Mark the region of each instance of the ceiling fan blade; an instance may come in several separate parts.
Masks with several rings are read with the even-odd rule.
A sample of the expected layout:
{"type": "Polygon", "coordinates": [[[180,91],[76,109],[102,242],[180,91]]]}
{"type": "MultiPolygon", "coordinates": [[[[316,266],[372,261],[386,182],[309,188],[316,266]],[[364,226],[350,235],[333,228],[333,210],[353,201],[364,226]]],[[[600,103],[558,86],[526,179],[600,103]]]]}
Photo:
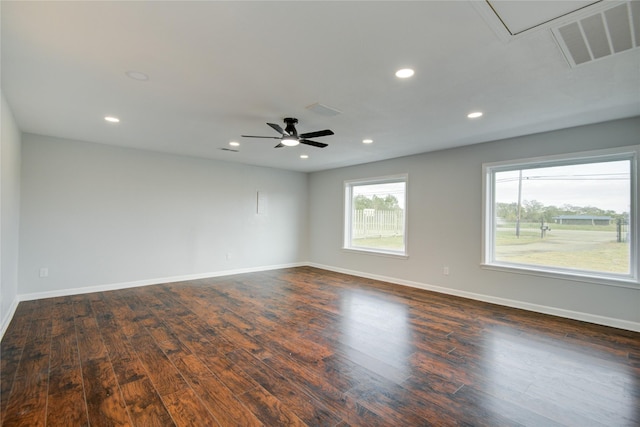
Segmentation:
{"type": "Polygon", "coordinates": [[[262,136],[245,135],[241,135],[241,137],[256,138],[260,138],[277,139],[281,139],[281,137],[262,136]]]}
{"type": "Polygon", "coordinates": [[[302,138],[311,138],[325,136],[332,135],[335,133],[334,132],[328,129],[324,130],[318,131],[313,132],[305,133],[298,135],[302,138]]]}
{"type": "Polygon", "coordinates": [[[327,147],[329,145],[324,143],[309,140],[307,139],[300,139],[299,142],[303,144],[304,144],[321,148],[327,147]]]}
{"type": "Polygon", "coordinates": [[[281,148],[285,146],[284,144],[280,143],[273,148],[281,148]]]}
{"type": "Polygon", "coordinates": [[[282,127],[277,124],[271,123],[267,123],[267,125],[271,127],[275,130],[282,135],[288,134],[282,129],[282,127]]]}

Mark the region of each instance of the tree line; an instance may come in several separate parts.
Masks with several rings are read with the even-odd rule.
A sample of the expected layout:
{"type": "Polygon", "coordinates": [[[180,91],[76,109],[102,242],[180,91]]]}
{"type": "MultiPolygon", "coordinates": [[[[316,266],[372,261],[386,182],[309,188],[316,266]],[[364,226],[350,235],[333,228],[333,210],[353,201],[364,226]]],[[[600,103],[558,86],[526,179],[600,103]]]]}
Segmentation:
{"type": "MultiPolygon", "coordinates": [[[[545,222],[553,222],[553,217],[564,215],[580,215],[603,216],[608,216],[614,219],[624,219],[628,217],[628,213],[617,213],[612,210],[604,210],[596,207],[588,206],[585,207],[566,204],[560,207],[554,206],[547,206],[535,200],[529,201],[526,200],[522,202],[520,209],[520,218],[522,222],[540,222],[543,218],[545,222]]],[[[511,203],[496,203],[496,216],[510,222],[516,222],[518,213],[518,205],[515,201],[511,203]]]]}
{"type": "MultiPolygon", "coordinates": [[[[545,222],[553,222],[553,218],[562,215],[575,215],[608,216],[615,220],[628,218],[628,213],[618,213],[612,210],[605,210],[591,206],[577,206],[566,204],[559,207],[555,206],[546,206],[542,203],[535,200],[530,201],[526,200],[521,203],[520,212],[521,222],[540,222],[543,218],[545,222]]],[[[400,209],[397,198],[392,195],[387,195],[383,197],[376,195],[369,197],[362,195],[357,195],[353,201],[353,207],[357,210],[369,209],[384,210],[393,210],[400,209]]],[[[516,202],[508,203],[499,203],[496,204],[496,216],[508,222],[516,222],[518,213],[518,205],[516,202]]]]}
{"type": "Polygon", "coordinates": [[[388,195],[384,197],[379,197],[378,195],[374,195],[370,198],[364,195],[357,195],[353,200],[353,207],[357,210],[369,209],[384,210],[393,210],[400,209],[398,201],[396,197],[392,195],[388,195]]]}

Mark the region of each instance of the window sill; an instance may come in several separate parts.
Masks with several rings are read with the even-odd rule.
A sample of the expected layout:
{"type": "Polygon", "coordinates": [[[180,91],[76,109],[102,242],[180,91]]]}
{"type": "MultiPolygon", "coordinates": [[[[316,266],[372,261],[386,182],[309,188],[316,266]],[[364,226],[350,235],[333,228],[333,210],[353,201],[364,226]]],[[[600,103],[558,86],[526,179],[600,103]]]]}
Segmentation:
{"type": "Polygon", "coordinates": [[[614,277],[595,274],[572,272],[565,272],[540,268],[533,266],[524,266],[496,264],[491,264],[481,263],[480,267],[487,270],[492,270],[518,274],[530,275],[556,279],[580,282],[584,282],[602,285],[620,287],[640,290],[640,284],[637,279],[626,276],[614,277]]]}
{"type": "Polygon", "coordinates": [[[404,254],[395,252],[391,252],[366,249],[362,248],[350,248],[344,247],[341,249],[345,252],[373,255],[392,258],[407,259],[410,257],[406,253],[404,254]]]}

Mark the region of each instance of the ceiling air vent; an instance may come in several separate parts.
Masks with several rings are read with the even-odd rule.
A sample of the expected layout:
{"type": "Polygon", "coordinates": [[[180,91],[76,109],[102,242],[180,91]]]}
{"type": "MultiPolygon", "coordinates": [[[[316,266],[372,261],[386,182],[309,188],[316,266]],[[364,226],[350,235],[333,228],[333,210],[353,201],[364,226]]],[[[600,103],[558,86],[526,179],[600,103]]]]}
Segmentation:
{"type": "Polygon", "coordinates": [[[569,63],[573,67],[636,48],[640,45],[640,1],[629,1],[608,9],[573,22],[567,23],[552,29],[555,38],[569,63]]]}
{"type": "Polygon", "coordinates": [[[313,103],[305,108],[316,113],[325,116],[335,116],[341,114],[341,111],[340,111],[336,109],[320,103],[313,103]]]}

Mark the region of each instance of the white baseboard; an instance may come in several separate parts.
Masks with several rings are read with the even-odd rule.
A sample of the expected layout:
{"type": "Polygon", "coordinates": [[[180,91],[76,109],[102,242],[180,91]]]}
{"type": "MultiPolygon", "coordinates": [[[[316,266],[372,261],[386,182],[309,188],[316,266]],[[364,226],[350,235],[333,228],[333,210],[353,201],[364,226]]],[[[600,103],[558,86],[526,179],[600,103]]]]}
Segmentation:
{"type": "Polygon", "coordinates": [[[8,313],[4,313],[3,317],[0,324],[0,341],[3,337],[5,332],[14,316],[16,310],[19,302],[19,298],[15,298],[12,303],[7,312],[8,313]]]}
{"type": "Polygon", "coordinates": [[[0,328],[0,341],[14,316],[14,314],[20,301],[28,301],[49,298],[115,290],[160,284],[225,276],[247,273],[287,268],[306,266],[310,264],[304,262],[295,263],[255,267],[186,275],[127,282],[91,286],[79,288],[72,288],[45,292],[41,292],[25,294],[19,294],[1,320],[0,328]]]}
{"type": "Polygon", "coordinates": [[[313,263],[307,265],[314,267],[327,270],[391,283],[471,299],[495,304],[510,307],[582,321],[631,331],[640,332],[640,323],[582,312],[578,312],[559,308],[529,303],[521,301],[508,299],[475,293],[422,283],[346,269],[313,263]]]}
{"type": "Polygon", "coordinates": [[[640,323],[614,318],[524,302],[437,286],[379,275],[308,262],[265,266],[169,277],[136,281],[59,290],[39,293],[21,294],[14,301],[2,320],[0,335],[0,340],[14,315],[19,302],[39,299],[107,291],[160,284],[225,276],[287,268],[306,266],[397,284],[490,303],[515,308],[608,326],[633,331],[640,332],[640,323]]]}
{"type": "Polygon", "coordinates": [[[18,294],[19,301],[27,301],[48,298],[58,297],[108,291],[168,283],[202,279],[248,273],[303,266],[307,266],[309,263],[296,263],[255,267],[194,274],[142,280],[84,287],[80,288],[74,288],[43,292],[24,294],[18,294]]]}

